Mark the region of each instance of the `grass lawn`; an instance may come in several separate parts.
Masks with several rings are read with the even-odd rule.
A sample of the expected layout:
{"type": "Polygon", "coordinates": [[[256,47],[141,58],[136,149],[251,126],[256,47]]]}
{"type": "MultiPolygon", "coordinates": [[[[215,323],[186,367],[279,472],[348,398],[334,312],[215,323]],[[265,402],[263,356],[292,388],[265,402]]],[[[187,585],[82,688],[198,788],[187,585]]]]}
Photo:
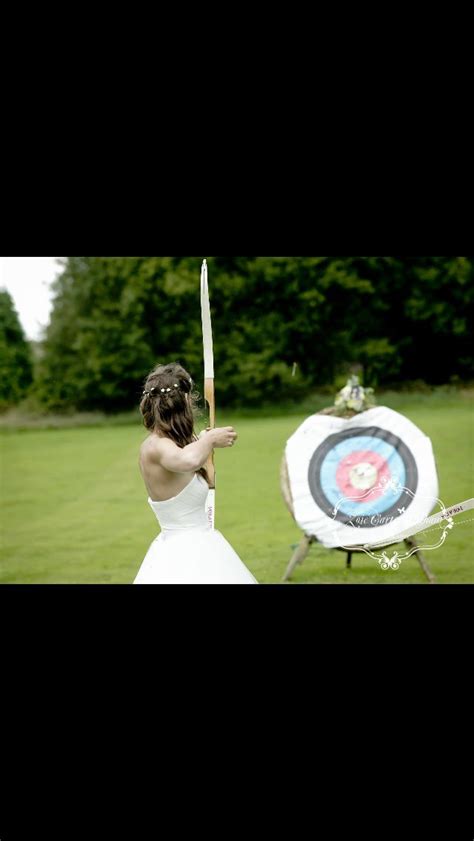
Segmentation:
{"type": "MultiPolygon", "coordinates": [[[[138,467],[138,448],[147,433],[138,421],[134,423],[42,429],[4,428],[1,432],[2,553],[0,563],[0,583],[131,583],[149,546],[160,529],[150,509],[138,467]]],[[[311,410],[272,417],[219,412],[218,425],[233,424],[240,435],[236,448],[216,451],[217,490],[216,497],[216,524],[261,583],[279,583],[301,533],[284,505],[279,486],[279,467],[286,440],[309,414],[332,401],[323,397],[311,410]]],[[[473,407],[472,392],[437,392],[430,394],[395,393],[377,394],[378,403],[401,411],[431,437],[437,463],[441,498],[447,506],[474,496],[473,407]]],[[[345,570],[345,553],[313,545],[304,564],[295,569],[293,583],[423,583],[427,582],[415,558],[404,561],[399,571],[382,571],[374,559],[362,554],[353,556],[352,570],[345,570]]],[[[440,583],[474,582],[474,511],[454,518],[455,526],[443,547],[424,555],[440,583]]]]}

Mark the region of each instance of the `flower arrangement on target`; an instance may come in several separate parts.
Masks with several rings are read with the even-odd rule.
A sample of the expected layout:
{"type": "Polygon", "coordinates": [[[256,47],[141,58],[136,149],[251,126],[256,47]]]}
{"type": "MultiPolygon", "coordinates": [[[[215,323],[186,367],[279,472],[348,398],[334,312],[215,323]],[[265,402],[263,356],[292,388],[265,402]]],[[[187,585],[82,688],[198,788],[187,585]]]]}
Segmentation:
{"type": "Polygon", "coordinates": [[[334,414],[342,414],[348,410],[355,412],[361,412],[374,407],[376,404],[373,388],[365,388],[360,385],[358,376],[354,375],[348,379],[346,384],[338,393],[334,401],[334,405],[338,411],[334,414]]]}

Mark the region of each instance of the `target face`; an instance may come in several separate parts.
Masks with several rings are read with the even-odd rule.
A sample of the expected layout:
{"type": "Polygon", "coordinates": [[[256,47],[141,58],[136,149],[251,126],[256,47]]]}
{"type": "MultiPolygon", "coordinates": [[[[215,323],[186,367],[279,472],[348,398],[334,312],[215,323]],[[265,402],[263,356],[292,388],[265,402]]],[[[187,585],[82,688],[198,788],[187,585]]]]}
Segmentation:
{"type": "Polygon", "coordinates": [[[311,415],[295,431],[287,441],[285,452],[294,518],[305,534],[315,535],[324,546],[362,545],[366,542],[384,539],[428,515],[436,503],[438,492],[437,472],[430,439],[406,417],[387,407],[379,406],[358,414],[350,419],[318,414],[311,415]]]}
{"type": "Polygon", "coordinates": [[[308,472],[308,481],[313,499],[318,506],[329,513],[335,511],[332,516],[343,524],[356,521],[365,527],[371,528],[379,526],[406,511],[416,492],[418,484],[418,473],[414,457],[409,448],[399,437],[385,429],[373,426],[348,429],[328,436],[316,449],[310,461],[308,472]],[[391,480],[397,488],[390,489],[391,480]]]}

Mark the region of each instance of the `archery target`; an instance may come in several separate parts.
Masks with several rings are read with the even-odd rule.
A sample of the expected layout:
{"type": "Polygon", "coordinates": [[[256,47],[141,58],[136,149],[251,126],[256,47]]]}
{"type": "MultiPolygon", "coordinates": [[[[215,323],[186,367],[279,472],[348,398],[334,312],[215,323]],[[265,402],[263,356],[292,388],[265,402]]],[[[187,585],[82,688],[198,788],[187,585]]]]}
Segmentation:
{"type": "Polygon", "coordinates": [[[314,415],[307,419],[287,442],[286,454],[295,518],[305,533],[315,535],[325,546],[358,545],[365,542],[379,541],[428,515],[436,502],[438,491],[436,468],[430,439],[405,417],[385,407],[375,407],[348,420],[329,415],[314,415]]]}
{"type": "MultiPolygon", "coordinates": [[[[401,439],[384,429],[377,427],[358,427],[329,435],[317,448],[310,461],[308,476],[311,493],[317,505],[323,509],[334,508],[342,498],[334,517],[340,522],[351,522],[354,516],[380,515],[386,517],[396,513],[403,491],[390,487],[384,495],[384,488],[390,479],[416,493],[418,481],[418,473],[413,455],[401,439]]],[[[379,522],[376,517],[367,517],[367,527],[375,527],[379,522]]],[[[405,492],[407,508],[413,497],[405,492]]]]}

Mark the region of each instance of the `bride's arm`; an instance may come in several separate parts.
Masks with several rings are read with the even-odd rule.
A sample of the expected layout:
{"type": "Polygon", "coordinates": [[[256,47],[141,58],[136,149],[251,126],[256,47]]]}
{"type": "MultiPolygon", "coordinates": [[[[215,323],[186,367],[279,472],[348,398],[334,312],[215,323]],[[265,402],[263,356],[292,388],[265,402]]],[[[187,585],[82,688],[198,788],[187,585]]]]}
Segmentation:
{"type": "Polygon", "coordinates": [[[153,452],[156,460],[161,466],[172,472],[185,473],[198,470],[204,465],[208,457],[214,448],[232,446],[237,437],[233,427],[211,429],[197,440],[183,448],[178,447],[173,441],[167,438],[156,440],[153,452]]]}

